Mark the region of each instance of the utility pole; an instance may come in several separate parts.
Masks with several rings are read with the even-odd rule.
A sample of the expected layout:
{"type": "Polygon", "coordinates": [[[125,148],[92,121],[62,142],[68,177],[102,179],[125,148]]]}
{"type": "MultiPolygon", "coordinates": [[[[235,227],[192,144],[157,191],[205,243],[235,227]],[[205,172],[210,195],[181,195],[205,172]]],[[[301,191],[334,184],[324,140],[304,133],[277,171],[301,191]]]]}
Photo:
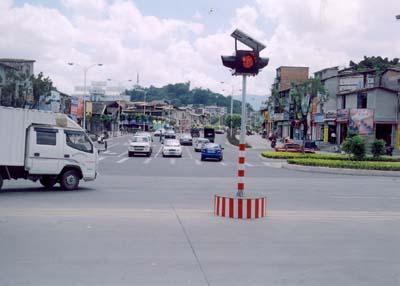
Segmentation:
{"type": "Polygon", "coordinates": [[[83,68],[82,69],[84,73],[84,86],[83,105],[83,122],[82,126],[85,131],[86,129],[86,105],[87,87],[87,74],[88,70],[96,66],[103,66],[103,64],[99,63],[100,64],[95,64],[88,66],[82,66],[78,64],[71,62],[70,62],[67,64],[72,66],[75,65],[81,68],[83,68]]]}

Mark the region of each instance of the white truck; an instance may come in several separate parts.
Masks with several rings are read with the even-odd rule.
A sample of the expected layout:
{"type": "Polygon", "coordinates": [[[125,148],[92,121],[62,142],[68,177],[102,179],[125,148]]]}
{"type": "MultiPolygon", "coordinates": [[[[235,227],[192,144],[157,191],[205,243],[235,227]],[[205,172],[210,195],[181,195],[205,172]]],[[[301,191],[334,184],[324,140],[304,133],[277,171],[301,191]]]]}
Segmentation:
{"type": "Polygon", "coordinates": [[[0,106],[0,190],[3,184],[3,180],[18,179],[22,178],[40,182],[45,188],[52,188],[56,183],[60,183],[62,189],[71,190],[77,189],[80,180],[90,181],[96,179],[98,164],[98,152],[92,142],[82,128],[76,123],[65,115],[35,110],[12,108],[0,106]]]}

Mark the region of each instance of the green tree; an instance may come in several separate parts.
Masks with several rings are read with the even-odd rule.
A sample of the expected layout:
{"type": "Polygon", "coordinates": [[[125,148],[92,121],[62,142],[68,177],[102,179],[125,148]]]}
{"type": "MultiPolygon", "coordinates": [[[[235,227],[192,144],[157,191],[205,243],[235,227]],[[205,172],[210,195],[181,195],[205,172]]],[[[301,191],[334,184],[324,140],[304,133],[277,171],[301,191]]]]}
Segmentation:
{"type": "Polygon", "coordinates": [[[232,125],[232,129],[235,129],[233,130],[240,128],[241,124],[241,116],[237,114],[233,114],[232,116],[228,115],[226,117],[225,122],[226,126],[231,127],[231,123],[232,125]]]}
{"type": "Polygon", "coordinates": [[[360,136],[358,135],[354,135],[356,136],[349,137],[343,142],[342,146],[342,150],[349,154],[352,154],[355,159],[357,160],[361,160],[365,158],[366,152],[366,148],[364,139],[360,136]]]}
{"type": "Polygon", "coordinates": [[[385,70],[390,67],[400,67],[398,58],[393,58],[395,59],[390,60],[386,57],[387,58],[383,58],[380,56],[376,57],[374,56],[370,57],[364,56],[363,60],[359,61],[361,62],[355,63],[354,61],[350,61],[349,66],[355,70],[357,71],[361,71],[371,69],[375,69],[380,73],[381,73],[385,70]]]}
{"type": "Polygon", "coordinates": [[[33,90],[33,98],[34,102],[32,107],[35,108],[38,106],[39,102],[41,96],[48,97],[51,95],[51,90],[53,90],[54,89],[52,80],[47,76],[47,77],[44,76],[42,72],[40,72],[37,76],[33,75],[32,76],[31,78],[33,90]]]}
{"type": "Polygon", "coordinates": [[[325,102],[327,99],[327,92],[325,88],[320,80],[311,78],[305,82],[300,84],[292,84],[292,87],[290,91],[290,95],[294,108],[294,114],[296,119],[300,120],[303,126],[303,145],[306,138],[309,126],[308,125],[308,118],[310,114],[313,103],[317,104],[325,102]]]}

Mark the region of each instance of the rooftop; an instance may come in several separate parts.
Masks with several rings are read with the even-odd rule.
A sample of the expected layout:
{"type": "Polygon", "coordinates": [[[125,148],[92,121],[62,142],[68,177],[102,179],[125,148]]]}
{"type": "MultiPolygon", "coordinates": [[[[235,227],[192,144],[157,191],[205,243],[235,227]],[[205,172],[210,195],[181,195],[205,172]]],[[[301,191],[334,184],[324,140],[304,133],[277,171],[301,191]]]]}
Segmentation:
{"type": "Polygon", "coordinates": [[[3,62],[3,63],[6,62],[11,63],[9,62],[14,63],[32,63],[36,61],[34,60],[21,59],[9,58],[0,58],[0,63],[3,62]]]}

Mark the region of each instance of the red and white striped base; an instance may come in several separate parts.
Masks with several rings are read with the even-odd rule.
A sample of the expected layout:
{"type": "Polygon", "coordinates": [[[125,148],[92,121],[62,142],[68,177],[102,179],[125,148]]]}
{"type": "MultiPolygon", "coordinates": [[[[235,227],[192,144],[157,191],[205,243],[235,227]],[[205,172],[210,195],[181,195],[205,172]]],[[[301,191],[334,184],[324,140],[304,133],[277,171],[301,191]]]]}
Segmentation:
{"type": "Polygon", "coordinates": [[[266,216],[266,197],[241,197],[243,198],[233,196],[215,195],[214,204],[214,214],[217,216],[233,218],[238,219],[254,219],[261,218],[266,216]]]}

